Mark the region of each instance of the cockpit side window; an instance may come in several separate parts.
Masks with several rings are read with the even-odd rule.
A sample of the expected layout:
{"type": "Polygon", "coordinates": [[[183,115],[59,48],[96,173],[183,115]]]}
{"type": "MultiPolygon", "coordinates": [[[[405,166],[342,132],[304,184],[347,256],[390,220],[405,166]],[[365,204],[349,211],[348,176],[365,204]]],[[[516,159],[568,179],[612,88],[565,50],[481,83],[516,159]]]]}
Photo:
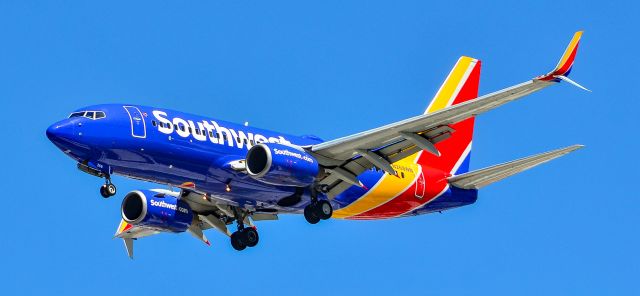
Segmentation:
{"type": "Polygon", "coordinates": [[[86,112],[83,111],[79,112],[75,112],[70,115],[69,118],[79,117],[83,117],[85,113],[86,112]]]}
{"type": "Polygon", "coordinates": [[[70,115],[69,118],[79,117],[83,117],[94,120],[105,118],[106,116],[105,112],[99,111],[78,111],[80,112],[75,112],[70,115]]]}

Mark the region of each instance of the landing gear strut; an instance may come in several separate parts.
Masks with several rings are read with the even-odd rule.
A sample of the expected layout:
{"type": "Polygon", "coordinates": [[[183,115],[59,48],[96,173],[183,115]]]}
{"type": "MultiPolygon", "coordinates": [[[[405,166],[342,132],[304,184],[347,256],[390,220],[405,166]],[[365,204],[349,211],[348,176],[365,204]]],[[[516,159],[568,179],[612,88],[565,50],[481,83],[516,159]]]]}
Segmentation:
{"type": "Polygon", "coordinates": [[[112,183],[110,178],[108,175],[106,178],[106,183],[100,187],[100,194],[101,194],[103,198],[108,198],[117,194],[117,190],[116,186],[112,183]]]}
{"type": "Polygon", "coordinates": [[[245,227],[244,222],[244,215],[240,215],[237,210],[234,210],[235,217],[237,221],[238,226],[238,230],[231,235],[231,244],[234,249],[240,251],[244,250],[247,247],[253,247],[257,245],[259,241],[259,236],[257,231],[255,227],[245,227]]]}
{"type": "Polygon", "coordinates": [[[311,189],[311,203],[304,208],[304,215],[306,220],[311,224],[317,224],[321,220],[326,220],[332,217],[333,209],[331,205],[327,200],[321,200],[317,198],[317,190],[311,189]]]}

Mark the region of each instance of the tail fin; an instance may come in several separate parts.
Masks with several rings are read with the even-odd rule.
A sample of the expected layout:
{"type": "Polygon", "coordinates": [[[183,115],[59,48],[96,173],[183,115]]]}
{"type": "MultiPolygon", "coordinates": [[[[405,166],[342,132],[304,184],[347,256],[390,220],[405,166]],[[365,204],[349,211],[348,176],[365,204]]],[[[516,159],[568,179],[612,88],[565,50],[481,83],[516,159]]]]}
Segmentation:
{"type": "Polygon", "coordinates": [[[472,99],[476,98],[478,94],[479,81],[481,66],[481,61],[469,57],[461,56],[443,83],[425,111],[424,114],[432,113],[444,108],[472,99]]]}
{"type": "MultiPolygon", "coordinates": [[[[441,141],[436,144],[437,150],[441,152],[441,156],[437,156],[431,153],[419,153],[416,162],[422,165],[428,165],[453,174],[460,174],[468,171],[471,146],[473,134],[474,122],[474,117],[467,119],[450,126],[453,130],[446,141],[441,141]]],[[[434,97],[425,112],[426,114],[435,112],[447,107],[454,105],[476,98],[478,94],[479,83],[481,67],[481,61],[470,57],[462,56],[455,65],[434,97]]]]}

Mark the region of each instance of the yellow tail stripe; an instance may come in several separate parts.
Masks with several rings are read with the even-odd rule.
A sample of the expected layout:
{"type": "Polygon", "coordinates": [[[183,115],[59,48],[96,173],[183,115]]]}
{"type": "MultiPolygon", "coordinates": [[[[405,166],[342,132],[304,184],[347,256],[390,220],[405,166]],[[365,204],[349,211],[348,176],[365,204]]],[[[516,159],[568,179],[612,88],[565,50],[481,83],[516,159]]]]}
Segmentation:
{"type": "Polygon", "coordinates": [[[463,56],[458,61],[447,77],[445,81],[440,88],[425,113],[431,113],[442,109],[448,107],[452,98],[459,87],[458,86],[465,81],[463,81],[470,66],[474,63],[475,59],[463,56]]]}

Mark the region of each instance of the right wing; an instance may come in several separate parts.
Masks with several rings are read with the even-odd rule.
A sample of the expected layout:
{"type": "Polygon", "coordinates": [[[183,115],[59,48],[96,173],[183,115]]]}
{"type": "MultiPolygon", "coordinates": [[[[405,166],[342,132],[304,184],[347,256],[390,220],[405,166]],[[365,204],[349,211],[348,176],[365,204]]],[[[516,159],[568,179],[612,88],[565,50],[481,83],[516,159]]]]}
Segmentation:
{"type": "Polygon", "coordinates": [[[325,169],[325,176],[318,184],[326,186],[326,191],[331,199],[353,185],[362,185],[356,178],[359,174],[373,167],[381,168],[391,174],[396,174],[390,164],[422,150],[426,150],[439,156],[435,143],[445,140],[451,133],[455,132],[450,125],[485,112],[564,80],[577,85],[566,77],[569,73],[573,64],[582,32],[577,31],[555,69],[546,74],[508,88],[430,113],[418,116],[352,135],[304,148],[316,157],[319,162],[325,169]]]}

